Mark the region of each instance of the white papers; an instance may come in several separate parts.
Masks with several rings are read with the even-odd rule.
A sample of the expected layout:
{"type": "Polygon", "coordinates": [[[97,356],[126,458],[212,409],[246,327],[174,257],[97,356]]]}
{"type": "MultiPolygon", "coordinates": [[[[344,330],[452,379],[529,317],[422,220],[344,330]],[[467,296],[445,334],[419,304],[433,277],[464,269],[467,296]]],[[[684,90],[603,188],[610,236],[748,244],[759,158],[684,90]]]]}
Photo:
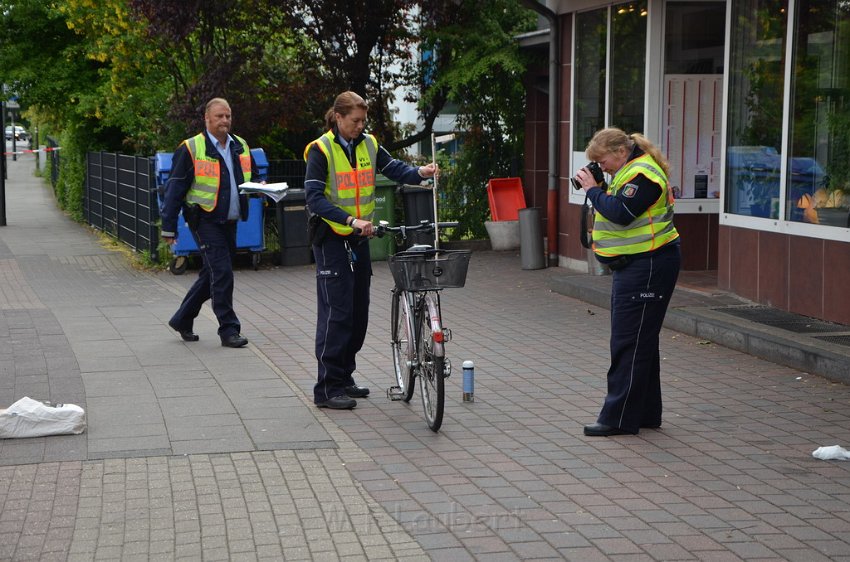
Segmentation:
{"type": "Polygon", "coordinates": [[[61,404],[54,406],[43,403],[24,396],[4,410],[0,410],[0,438],[24,438],[65,434],[79,434],[86,430],[86,421],[84,409],[73,404],[61,404]]]}
{"type": "Polygon", "coordinates": [[[812,454],[814,457],[822,460],[850,460],[850,452],[837,444],[832,446],[822,446],[815,450],[812,454]]]}
{"type": "Polygon", "coordinates": [[[240,192],[244,194],[252,194],[254,193],[263,194],[269,197],[277,203],[278,202],[285,197],[288,189],[288,184],[285,182],[263,184],[254,182],[246,182],[239,185],[240,192]]]}

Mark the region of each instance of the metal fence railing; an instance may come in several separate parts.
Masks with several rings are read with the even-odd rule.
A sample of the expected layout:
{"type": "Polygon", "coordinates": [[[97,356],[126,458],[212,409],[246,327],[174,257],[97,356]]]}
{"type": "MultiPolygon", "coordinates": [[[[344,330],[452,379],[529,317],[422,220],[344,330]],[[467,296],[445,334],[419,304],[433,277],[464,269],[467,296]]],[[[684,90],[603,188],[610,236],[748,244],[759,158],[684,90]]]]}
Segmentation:
{"type": "Polygon", "coordinates": [[[52,187],[55,189],[58,183],[60,168],[60,160],[61,162],[60,150],[54,150],[60,146],[57,140],[48,136],[47,139],[47,146],[53,150],[48,151],[47,154],[50,159],[50,179],[52,187]]]}
{"type": "Polygon", "coordinates": [[[88,152],[86,160],[86,180],[84,198],[84,216],[90,225],[114,236],[137,251],[149,251],[153,261],[158,260],[158,227],[156,223],[159,217],[155,188],[154,163],[152,158],[104,152],[88,152]]]}
{"type": "Polygon", "coordinates": [[[302,160],[269,160],[268,183],[285,182],[288,184],[290,189],[302,189],[304,186],[304,179],[306,171],[306,163],[302,160]]]}
{"type": "MultiPolygon", "coordinates": [[[[103,152],[88,152],[87,156],[84,198],[84,217],[90,225],[117,238],[137,251],[149,251],[152,260],[158,260],[159,227],[159,212],[156,190],[155,164],[152,157],[103,152]]],[[[291,189],[303,189],[306,163],[298,160],[270,160],[267,178],[269,182],[287,182],[291,189]]],[[[275,207],[271,204],[265,207],[266,216],[264,222],[265,240],[270,250],[276,250],[278,240],[275,207]]],[[[59,151],[51,151],[52,165],[52,184],[56,186],[59,170],[59,151]]],[[[53,139],[48,139],[48,146],[58,146],[53,139]]]]}

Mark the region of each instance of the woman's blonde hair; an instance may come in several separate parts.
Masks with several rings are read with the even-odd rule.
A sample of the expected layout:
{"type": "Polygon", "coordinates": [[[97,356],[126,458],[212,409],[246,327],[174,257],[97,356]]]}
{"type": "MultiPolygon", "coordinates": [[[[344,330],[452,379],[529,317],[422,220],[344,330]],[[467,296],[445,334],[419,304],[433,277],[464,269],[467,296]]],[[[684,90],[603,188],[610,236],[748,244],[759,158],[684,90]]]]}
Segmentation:
{"type": "Polygon", "coordinates": [[[335,124],[334,114],[337,113],[344,116],[352,112],[356,108],[360,108],[368,112],[368,105],[362,97],[353,91],[345,91],[337,96],[332,107],[326,112],[325,117],[327,129],[332,129],[335,124]]]}
{"type": "Polygon", "coordinates": [[[647,138],[639,133],[626,134],[623,130],[613,127],[609,127],[596,132],[589,142],[585,153],[590,160],[596,161],[608,154],[614,154],[624,149],[628,155],[636,145],[652,157],[663,170],[665,175],[669,175],[669,163],[660,150],[647,138]]]}

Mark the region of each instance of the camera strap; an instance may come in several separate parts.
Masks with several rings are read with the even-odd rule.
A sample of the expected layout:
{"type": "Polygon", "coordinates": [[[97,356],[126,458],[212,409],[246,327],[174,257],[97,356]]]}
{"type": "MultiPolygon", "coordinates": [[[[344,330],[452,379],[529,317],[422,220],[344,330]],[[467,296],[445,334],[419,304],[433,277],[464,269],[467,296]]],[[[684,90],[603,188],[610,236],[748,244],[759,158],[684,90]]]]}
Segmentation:
{"type": "Polygon", "coordinates": [[[592,208],[588,203],[588,198],[586,193],[584,202],[582,206],[580,225],[580,242],[584,248],[590,249],[592,246],[591,242],[588,238],[589,228],[588,230],[589,213],[592,208]]]}

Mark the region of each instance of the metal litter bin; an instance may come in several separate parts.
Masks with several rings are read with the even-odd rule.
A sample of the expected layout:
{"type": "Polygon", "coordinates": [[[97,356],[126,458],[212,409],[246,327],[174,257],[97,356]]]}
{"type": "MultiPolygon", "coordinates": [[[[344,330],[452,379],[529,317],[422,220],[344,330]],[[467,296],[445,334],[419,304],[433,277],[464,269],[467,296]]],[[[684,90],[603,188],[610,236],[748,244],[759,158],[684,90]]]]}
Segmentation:
{"type": "Polygon", "coordinates": [[[520,249],[522,269],[527,270],[541,269],[545,267],[543,248],[543,241],[541,221],[540,216],[542,210],[538,207],[531,207],[518,210],[520,237],[520,249]]]}

